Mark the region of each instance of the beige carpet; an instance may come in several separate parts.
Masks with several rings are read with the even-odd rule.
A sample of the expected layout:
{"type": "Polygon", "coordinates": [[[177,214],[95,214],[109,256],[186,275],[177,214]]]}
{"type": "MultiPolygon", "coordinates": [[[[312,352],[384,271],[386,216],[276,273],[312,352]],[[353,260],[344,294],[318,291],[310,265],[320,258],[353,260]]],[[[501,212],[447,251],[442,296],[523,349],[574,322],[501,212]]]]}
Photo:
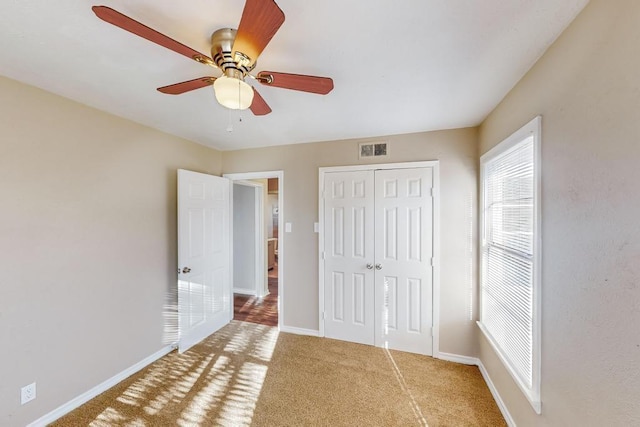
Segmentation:
{"type": "Polygon", "coordinates": [[[234,322],[184,354],[172,353],[52,424],[56,426],[244,426],[502,426],[506,425],[478,369],[417,355],[326,339],[278,333],[277,328],[243,322],[234,322]]]}

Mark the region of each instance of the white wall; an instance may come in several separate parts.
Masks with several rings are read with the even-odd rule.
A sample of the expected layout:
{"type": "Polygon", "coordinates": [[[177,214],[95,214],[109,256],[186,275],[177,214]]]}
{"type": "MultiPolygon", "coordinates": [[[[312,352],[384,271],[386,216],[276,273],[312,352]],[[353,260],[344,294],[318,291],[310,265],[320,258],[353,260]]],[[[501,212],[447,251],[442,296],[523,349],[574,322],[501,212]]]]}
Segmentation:
{"type": "Polygon", "coordinates": [[[233,270],[234,292],[243,293],[256,294],[257,290],[255,280],[256,274],[255,270],[256,254],[256,207],[255,187],[238,184],[233,184],[233,270]]]}
{"type": "Polygon", "coordinates": [[[640,3],[636,0],[592,0],[582,13],[485,121],[480,130],[481,152],[485,152],[538,114],[542,114],[542,414],[536,415],[483,336],[479,337],[480,357],[517,424],[521,426],[640,426],[640,54],[640,3]]]}

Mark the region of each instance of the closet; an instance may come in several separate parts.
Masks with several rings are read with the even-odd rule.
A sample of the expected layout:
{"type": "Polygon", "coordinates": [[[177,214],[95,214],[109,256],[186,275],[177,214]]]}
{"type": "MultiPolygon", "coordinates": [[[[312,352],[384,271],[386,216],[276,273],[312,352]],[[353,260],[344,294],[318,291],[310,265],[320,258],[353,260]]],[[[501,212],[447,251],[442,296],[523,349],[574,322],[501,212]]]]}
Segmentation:
{"type": "Polygon", "coordinates": [[[381,169],[373,165],[368,168],[321,168],[321,185],[320,210],[322,229],[320,254],[321,300],[321,329],[326,337],[428,355],[432,355],[434,253],[434,170],[438,166],[412,167],[408,165],[391,165],[381,169]]]}

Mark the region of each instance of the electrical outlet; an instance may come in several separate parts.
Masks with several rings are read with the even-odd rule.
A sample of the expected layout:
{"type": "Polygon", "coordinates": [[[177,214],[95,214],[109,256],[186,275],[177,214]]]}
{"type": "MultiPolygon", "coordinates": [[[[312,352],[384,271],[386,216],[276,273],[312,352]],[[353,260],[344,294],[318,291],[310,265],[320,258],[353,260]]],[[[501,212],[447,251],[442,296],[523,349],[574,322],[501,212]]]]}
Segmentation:
{"type": "Polygon", "coordinates": [[[35,399],[36,397],[36,384],[35,382],[33,383],[28,385],[21,388],[21,404],[23,405],[28,402],[35,399]]]}

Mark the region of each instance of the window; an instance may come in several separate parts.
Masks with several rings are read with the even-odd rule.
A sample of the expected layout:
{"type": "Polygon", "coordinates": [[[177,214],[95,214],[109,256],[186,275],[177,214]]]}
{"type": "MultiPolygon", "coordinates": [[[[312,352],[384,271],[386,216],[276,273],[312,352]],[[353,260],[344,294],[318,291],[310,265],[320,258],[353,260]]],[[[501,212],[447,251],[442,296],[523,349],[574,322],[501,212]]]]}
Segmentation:
{"type": "Polygon", "coordinates": [[[541,118],[539,116],[481,157],[481,288],[480,299],[481,305],[479,326],[536,411],[541,413],[540,394],[540,211],[539,197],[540,185],[539,163],[541,118]]]}

